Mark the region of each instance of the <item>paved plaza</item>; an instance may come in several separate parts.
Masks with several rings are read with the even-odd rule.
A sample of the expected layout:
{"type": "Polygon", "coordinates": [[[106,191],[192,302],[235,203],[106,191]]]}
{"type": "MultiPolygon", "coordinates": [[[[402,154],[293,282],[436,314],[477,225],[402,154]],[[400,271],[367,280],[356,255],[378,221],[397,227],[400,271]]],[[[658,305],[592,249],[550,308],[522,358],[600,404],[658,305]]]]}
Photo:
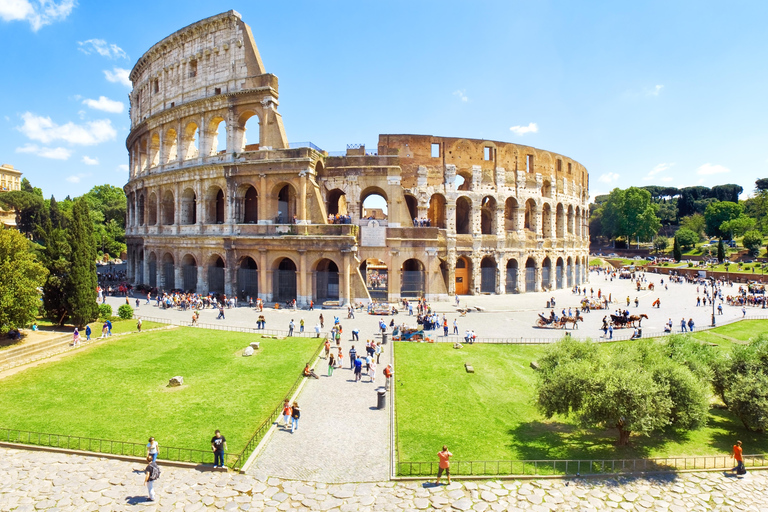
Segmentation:
{"type": "Polygon", "coordinates": [[[593,479],[463,481],[441,486],[423,482],[392,482],[332,484],[306,482],[232,473],[206,472],[183,468],[164,467],[156,487],[157,501],[149,502],[143,482],[143,464],[85,456],[0,448],[0,511],[31,512],[35,510],[82,511],[118,511],[127,510],[175,512],[194,512],[199,510],[306,511],[391,511],[435,509],[461,511],[564,511],[619,510],[679,512],[708,511],[768,511],[768,472],[752,471],[743,479],[718,473],[689,473],[593,479]]]}

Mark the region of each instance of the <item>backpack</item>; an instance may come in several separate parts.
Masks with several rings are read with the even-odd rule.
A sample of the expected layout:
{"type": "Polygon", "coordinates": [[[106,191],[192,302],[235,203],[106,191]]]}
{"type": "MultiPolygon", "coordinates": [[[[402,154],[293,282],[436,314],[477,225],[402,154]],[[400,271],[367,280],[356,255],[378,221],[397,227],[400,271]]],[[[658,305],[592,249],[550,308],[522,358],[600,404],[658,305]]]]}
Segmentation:
{"type": "Polygon", "coordinates": [[[150,471],[149,480],[152,481],[159,479],[161,473],[159,467],[155,464],[151,464],[148,466],[150,471]]]}
{"type": "Polygon", "coordinates": [[[747,472],[745,468],[744,467],[741,467],[737,468],[737,474],[740,475],[745,475],[747,472]]]}

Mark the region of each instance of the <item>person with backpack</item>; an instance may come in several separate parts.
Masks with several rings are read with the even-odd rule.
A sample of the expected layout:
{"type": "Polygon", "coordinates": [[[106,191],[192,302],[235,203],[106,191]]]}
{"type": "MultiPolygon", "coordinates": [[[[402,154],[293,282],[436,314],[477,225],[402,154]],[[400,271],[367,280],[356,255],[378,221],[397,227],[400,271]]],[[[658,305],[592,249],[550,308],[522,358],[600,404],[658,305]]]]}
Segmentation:
{"type": "Polygon", "coordinates": [[[300,417],[300,409],[298,403],[294,401],[292,407],[292,411],[291,418],[292,416],[291,430],[292,434],[298,428],[298,424],[300,417]]]}
{"type": "Polygon", "coordinates": [[[738,475],[742,475],[746,474],[746,471],[743,460],[742,441],[738,440],[733,447],[733,452],[732,459],[736,460],[736,465],[731,471],[738,475]]]}
{"type": "Polygon", "coordinates": [[[148,491],[148,497],[149,501],[155,501],[154,483],[159,479],[160,475],[160,470],[152,456],[153,455],[147,455],[146,459],[148,464],[144,471],[145,475],[145,480],[144,482],[147,487],[148,491]]]}

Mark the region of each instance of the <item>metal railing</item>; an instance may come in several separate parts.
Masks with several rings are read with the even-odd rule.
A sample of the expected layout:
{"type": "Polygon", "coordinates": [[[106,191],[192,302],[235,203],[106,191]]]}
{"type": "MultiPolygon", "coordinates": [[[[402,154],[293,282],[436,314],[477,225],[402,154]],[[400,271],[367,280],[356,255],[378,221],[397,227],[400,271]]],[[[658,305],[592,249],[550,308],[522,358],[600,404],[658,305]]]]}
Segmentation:
{"type": "MultiPolygon", "coordinates": [[[[450,468],[452,476],[575,476],[651,472],[672,472],[686,470],[694,470],[731,469],[734,464],[730,456],[712,456],[710,457],[679,457],[636,459],[564,460],[517,460],[495,461],[452,461],[450,468]]],[[[438,468],[438,462],[407,462],[397,461],[397,477],[428,477],[436,475],[438,468]]],[[[744,455],[745,466],[750,468],[765,467],[768,454],[744,455]]]]}
{"type": "MultiPolygon", "coordinates": [[[[190,327],[199,327],[203,329],[219,330],[223,331],[270,335],[288,337],[288,330],[262,329],[257,329],[253,327],[236,326],[223,324],[216,324],[198,323],[194,324],[190,321],[175,319],[150,317],[134,312],[134,319],[141,317],[143,321],[147,321],[171,325],[190,327]]],[[[309,338],[322,338],[326,337],[327,333],[321,332],[319,335],[311,328],[300,333],[298,325],[293,333],[292,337],[309,338]]],[[[290,311],[292,309],[286,308],[290,311]]]]}
{"type": "Polygon", "coordinates": [[[292,142],[288,144],[290,149],[297,148],[310,148],[322,153],[324,151],[323,150],[311,142],[306,141],[308,142],[292,142]]]}
{"type": "MultiPolygon", "coordinates": [[[[37,432],[4,428],[0,428],[0,441],[12,443],[71,450],[84,451],[106,454],[135,457],[145,457],[147,452],[146,443],[141,443],[59,434],[37,432]]],[[[185,448],[171,447],[160,445],[158,452],[158,459],[170,461],[201,464],[214,462],[212,450],[202,450],[185,448]]],[[[225,461],[227,465],[234,464],[239,456],[235,454],[225,454],[225,461]]]]}

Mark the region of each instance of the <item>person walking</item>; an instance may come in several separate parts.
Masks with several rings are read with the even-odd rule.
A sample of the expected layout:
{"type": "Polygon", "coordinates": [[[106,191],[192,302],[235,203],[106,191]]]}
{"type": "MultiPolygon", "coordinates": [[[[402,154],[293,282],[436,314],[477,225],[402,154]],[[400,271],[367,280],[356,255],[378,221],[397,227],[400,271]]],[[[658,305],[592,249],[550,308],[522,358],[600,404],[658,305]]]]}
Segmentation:
{"type": "Polygon", "coordinates": [[[291,427],[291,433],[294,433],[297,429],[299,420],[301,415],[300,410],[298,403],[294,401],[292,407],[292,411],[291,416],[292,420],[291,427]]]}
{"type": "Polygon", "coordinates": [[[75,328],[73,334],[73,342],[72,347],[76,347],[80,345],[80,337],[78,328],[75,328]]]}
{"type": "Polygon", "coordinates": [[[370,382],[374,382],[375,381],[376,371],[376,365],[375,361],[372,361],[369,366],[369,370],[368,373],[370,378],[370,382]]]}
{"type": "Polygon", "coordinates": [[[214,468],[224,467],[224,456],[227,446],[225,437],[221,435],[220,431],[217,429],[214,436],[211,440],[211,444],[212,450],[214,454],[214,468]]]}
{"type": "Polygon", "coordinates": [[[319,338],[320,336],[320,331],[321,329],[320,324],[316,324],[314,328],[316,334],[316,338],[319,338]]]}
{"type": "Polygon", "coordinates": [[[386,380],[385,381],[385,390],[389,391],[390,387],[390,382],[392,378],[393,374],[392,364],[388,364],[384,370],[383,372],[386,380]]]}
{"type": "Polygon", "coordinates": [[[459,330],[456,319],[454,319],[453,322],[453,334],[455,335],[459,335],[459,330]]]}
{"type": "Polygon", "coordinates": [[[285,399],[284,401],[282,418],[284,427],[288,427],[291,422],[291,416],[292,412],[289,400],[285,399]]]}
{"type": "Polygon", "coordinates": [[[355,368],[355,364],[356,356],[357,352],[354,345],[353,345],[349,351],[349,354],[351,366],[350,368],[353,369],[355,368]]]}
{"type": "Polygon", "coordinates": [[[328,358],[328,372],[327,374],[330,378],[333,374],[333,372],[335,365],[335,359],[333,354],[330,354],[328,358]]]}
{"type": "Polygon", "coordinates": [[[691,317],[689,320],[687,324],[690,332],[693,332],[694,330],[694,322],[691,317]]]}
{"type": "Polygon", "coordinates": [[[608,326],[609,335],[609,339],[612,339],[613,335],[613,326],[612,324],[608,326]]]}
{"type": "Polygon", "coordinates": [[[144,471],[145,475],[144,483],[147,487],[148,493],[148,497],[149,501],[155,501],[154,483],[156,482],[160,475],[160,470],[155,461],[151,455],[147,455],[146,459],[148,463],[144,471]]]}
{"type": "Polygon", "coordinates": [[[681,332],[687,332],[687,328],[685,319],[683,317],[681,320],[681,332]]]}
{"type": "Polygon", "coordinates": [[[139,317],[138,316],[137,323],[137,329],[140,334],[141,331],[142,323],[142,319],[139,317]]]}
{"type": "Polygon", "coordinates": [[[736,461],[736,465],[731,471],[739,475],[744,475],[746,472],[743,460],[742,441],[738,440],[733,447],[733,451],[732,458],[736,461]]]}
{"type": "Polygon", "coordinates": [[[324,346],[325,358],[328,359],[330,353],[331,343],[330,344],[330,339],[326,339],[324,346]]]}
{"type": "Polygon", "coordinates": [[[152,461],[155,462],[157,458],[159,446],[154,437],[150,437],[146,446],[147,450],[147,456],[152,458],[152,461]]]}
{"type": "Polygon", "coordinates": [[[90,341],[91,331],[90,325],[87,325],[85,330],[86,338],[87,341],[90,341]]]}
{"type": "Polygon", "coordinates": [[[295,326],[294,321],[292,318],[291,321],[289,323],[289,330],[288,337],[289,337],[293,336],[294,328],[295,326]]]}
{"type": "Polygon", "coordinates": [[[377,342],[375,346],[376,363],[380,365],[380,358],[383,351],[383,349],[380,342],[377,342]]]}
{"type": "Polygon", "coordinates": [[[301,318],[300,321],[300,333],[302,333],[304,332],[305,322],[303,318],[301,318]]]}
{"type": "Polygon", "coordinates": [[[355,382],[359,382],[361,380],[362,370],[362,366],[363,362],[361,357],[357,356],[353,361],[354,369],[355,382]]]}
{"type": "Polygon", "coordinates": [[[438,472],[437,476],[436,485],[440,485],[440,480],[442,476],[443,472],[445,472],[447,477],[447,481],[450,486],[451,481],[450,478],[450,460],[449,460],[452,455],[448,450],[446,445],[442,446],[442,451],[438,452],[439,464],[438,472]]]}
{"type": "Polygon", "coordinates": [[[322,314],[322,312],[319,316],[320,326],[322,328],[324,328],[324,318],[322,314]]]}

